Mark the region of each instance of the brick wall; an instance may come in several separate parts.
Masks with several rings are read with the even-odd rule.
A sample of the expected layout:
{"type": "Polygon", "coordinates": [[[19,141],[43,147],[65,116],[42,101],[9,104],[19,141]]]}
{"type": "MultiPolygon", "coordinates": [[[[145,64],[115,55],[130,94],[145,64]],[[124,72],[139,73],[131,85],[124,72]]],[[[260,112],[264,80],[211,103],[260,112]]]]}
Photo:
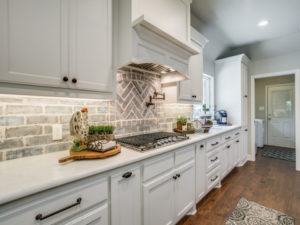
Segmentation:
{"type": "Polygon", "coordinates": [[[90,124],[113,124],[116,128],[116,135],[121,136],[163,130],[171,131],[176,121],[178,115],[192,116],[192,105],[184,104],[166,104],[162,101],[158,101],[155,107],[147,108],[145,103],[149,100],[149,95],[153,94],[154,90],[160,91],[160,80],[158,76],[150,74],[145,74],[135,71],[125,71],[117,74],[117,97],[115,101],[96,100],[88,99],[75,99],[42,97],[7,95],[0,95],[0,138],[0,161],[24,157],[69,149],[72,140],[69,134],[69,121],[73,113],[85,105],[89,108],[89,120],[90,124]],[[58,141],[52,141],[52,124],[63,124],[63,139],[58,141]]]}

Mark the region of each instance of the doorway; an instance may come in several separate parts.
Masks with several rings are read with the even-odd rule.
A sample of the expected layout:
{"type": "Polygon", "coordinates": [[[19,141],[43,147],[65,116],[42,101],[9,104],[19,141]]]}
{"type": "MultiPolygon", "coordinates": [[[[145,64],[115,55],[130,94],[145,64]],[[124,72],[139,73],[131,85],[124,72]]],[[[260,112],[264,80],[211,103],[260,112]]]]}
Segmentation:
{"type": "Polygon", "coordinates": [[[291,148],[295,148],[295,100],[295,91],[294,84],[280,84],[278,85],[272,85],[266,86],[266,134],[267,139],[266,144],[270,146],[284,147],[291,148]]]}
{"type": "Polygon", "coordinates": [[[256,132],[255,131],[255,122],[258,115],[264,120],[265,135],[264,136],[264,144],[268,145],[269,144],[280,146],[287,149],[294,148],[294,154],[296,154],[296,170],[300,170],[300,91],[300,70],[295,70],[293,71],[289,71],[264,74],[251,75],[251,118],[250,116],[251,124],[251,129],[250,148],[251,160],[255,161],[256,150],[255,139],[256,132]],[[294,82],[289,82],[284,84],[280,83],[273,83],[269,84],[263,89],[264,97],[257,98],[256,94],[257,82],[255,81],[261,81],[266,78],[271,78],[271,80],[281,79],[279,78],[284,76],[287,80],[289,76],[292,77],[294,82]],[[264,101],[264,104],[260,103],[264,101]]]}

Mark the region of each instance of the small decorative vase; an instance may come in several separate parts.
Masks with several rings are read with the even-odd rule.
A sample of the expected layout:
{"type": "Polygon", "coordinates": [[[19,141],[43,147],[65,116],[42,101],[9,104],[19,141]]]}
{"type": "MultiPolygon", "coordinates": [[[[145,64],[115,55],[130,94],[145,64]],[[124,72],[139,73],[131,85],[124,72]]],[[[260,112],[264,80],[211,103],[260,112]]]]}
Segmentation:
{"type": "Polygon", "coordinates": [[[177,122],[177,130],[182,130],[182,125],[183,127],[182,123],[177,122]]]}

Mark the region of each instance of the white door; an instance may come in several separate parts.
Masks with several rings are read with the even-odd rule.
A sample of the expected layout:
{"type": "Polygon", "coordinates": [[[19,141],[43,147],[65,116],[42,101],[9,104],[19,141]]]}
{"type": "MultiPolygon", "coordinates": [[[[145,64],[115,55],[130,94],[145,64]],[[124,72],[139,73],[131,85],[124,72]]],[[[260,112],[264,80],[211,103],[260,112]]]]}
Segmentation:
{"type": "Polygon", "coordinates": [[[196,196],[197,202],[201,200],[204,196],[206,192],[206,177],[205,173],[206,169],[206,164],[205,145],[202,143],[201,143],[197,145],[196,158],[196,196]]]}
{"type": "Polygon", "coordinates": [[[176,169],[176,174],[174,175],[178,178],[175,181],[175,207],[176,221],[179,221],[188,211],[192,209],[192,208],[195,204],[195,162],[194,160],[176,169]]]}
{"type": "Polygon", "coordinates": [[[267,89],[267,130],[268,136],[267,141],[268,145],[272,145],[277,146],[293,148],[295,147],[295,118],[294,114],[295,108],[295,94],[294,85],[283,85],[279,86],[269,86],[267,89]]]}
{"type": "Polygon", "coordinates": [[[111,225],[141,225],[141,196],[140,198],[141,192],[140,187],[141,183],[140,174],[140,168],[135,168],[135,169],[116,174],[111,177],[111,225]]]}
{"type": "Polygon", "coordinates": [[[143,185],[144,203],[144,225],[170,225],[174,224],[174,183],[175,181],[173,177],[174,176],[174,171],[172,171],[163,175],[162,175],[156,179],[147,183],[143,185]]]}
{"type": "Polygon", "coordinates": [[[68,3],[64,0],[7,0],[0,0],[0,81],[5,82],[24,84],[33,84],[43,86],[59,86],[64,87],[68,84],[62,81],[63,76],[68,76],[68,64],[66,60],[68,56],[67,43],[67,33],[68,3]]]}
{"type": "Polygon", "coordinates": [[[70,74],[71,88],[77,88],[83,90],[92,90],[97,91],[112,92],[112,83],[113,79],[112,68],[112,0],[70,0],[70,57],[69,61],[70,65],[70,74]]]}

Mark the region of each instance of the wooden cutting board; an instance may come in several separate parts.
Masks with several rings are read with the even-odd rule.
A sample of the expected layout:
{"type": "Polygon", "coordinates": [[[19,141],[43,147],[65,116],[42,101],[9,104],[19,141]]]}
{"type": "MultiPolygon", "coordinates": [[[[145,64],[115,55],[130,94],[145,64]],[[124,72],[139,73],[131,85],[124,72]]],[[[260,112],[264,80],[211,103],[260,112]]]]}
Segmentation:
{"type": "Polygon", "coordinates": [[[121,146],[119,145],[115,145],[117,146],[113,149],[105,152],[89,151],[78,151],[80,152],[72,151],[70,150],[69,154],[70,154],[69,156],[59,159],[59,163],[64,163],[68,161],[75,160],[94,159],[102,159],[110,157],[120,153],[121,151],[121,146]]]}

